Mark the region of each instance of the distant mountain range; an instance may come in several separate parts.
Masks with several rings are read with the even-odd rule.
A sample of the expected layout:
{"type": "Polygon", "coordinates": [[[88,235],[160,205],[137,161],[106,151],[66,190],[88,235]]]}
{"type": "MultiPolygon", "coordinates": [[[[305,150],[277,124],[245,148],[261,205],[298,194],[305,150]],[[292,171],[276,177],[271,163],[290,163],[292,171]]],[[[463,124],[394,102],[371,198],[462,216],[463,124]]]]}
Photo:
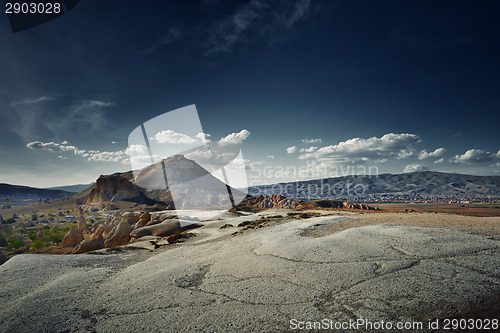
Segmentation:
{"type": "Polygon", "coordinates": [[[302,181],[256,186],[249,188],[249,195],[269,195],[274,193],[284,195],[292,199],[306,200],[323,199],[351,199],[364,200],[391,201],[398,198],[410,200],[444,198],[463,200],[471,200],[483,198],[500,198],[500,176],[478,176],[450,173],[432,172],[428,171],[399,174],[384,174],[376,176],[349,176],[302,181]]]}
{"type": "MultiPolygon", "coordinates": [[[[160,203],[172,206],[175,200],[178,209],[210,207],[230,208],[231,204],[227,192],[227,186],[193,161],[178,155],[163,161],[169,173],[169,188],[165,188],[164,175],[161,163],[154,164],[136,173],[135,177],[132,171],[99,177],[95,183],[42,189],[24,186],[0,184],[0,200],[13,202],[30,201],[63,199],[71,196],[77,201],[83,203],[96,203],[106,201],[128,201],[151,204],[160,203]],[[170,188],[177,197],[173,200],[170,188]]],[[[349,176],[255,186],[249,188],[247,193],[253,196],[279,194],[291,199],[304,201],[328,199],[355,201],[385,201],[389,202],[401,200],[405,201],[443,199],[457,200],[500,199],[500,176],[478,176],[450,173],[432,172],[428,171],[399,174],[384,174],[376,176],[349,176]]],[[[245,194],[234,188],[230,188],[236,204],[244,199],[245,194]]]]}
{"type": "Polygon", "coordinates": [[[6,183],[0,183],[0,198],[3,202],[8,199],[12,202],[12,201],[23,200],[37,200],[41,199],[43,200],[48,199],[52,200],[65,198],[75,194],[71,192],[58,189],[48,189],[36,188],[25,186],[5,184],[6,183]]]}
{"type": "Polygon", "coordinates": [[[51,187],[46,188],[44,189],[55,190],[61,190],[69,192],[78,193],[86,189],[96,183],[94,182],[93,182],[89,184],[80,184],[63,186],[51,187]]]}

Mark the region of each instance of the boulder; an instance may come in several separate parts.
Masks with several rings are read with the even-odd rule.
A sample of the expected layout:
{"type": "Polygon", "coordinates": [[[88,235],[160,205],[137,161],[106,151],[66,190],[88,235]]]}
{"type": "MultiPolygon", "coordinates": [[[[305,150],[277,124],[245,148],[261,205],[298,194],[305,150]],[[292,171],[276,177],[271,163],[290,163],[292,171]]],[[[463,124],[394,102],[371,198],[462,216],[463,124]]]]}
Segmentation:
{"type": "Polygon", "coordinates": [[[19,216],[15,213],[13,213],[12,218],[15,219],[19,219],[19,216]]]}
{"type": "Polygon", "coordinates": [[[57,215],[57,216],[62,217],[64,217],[65,216],[62,211],[59,211],[57,215]]]}
{"type": "Polygon", "coordinates": [[[88,241],[91,240],[91,234],[89,230],[84,230],[82,233],[82,234],[84,241],[88,241]]]}
{"type": "Polygon", "coordinates": [[[160,223],[153,225],[143,227],[133,230],[130,234],[131,237],[137,238],[150,235],[157,236],[161,237],[168,236],[181,232],[185,230],[195,228],[201,226],[197,224],[192,224],[182,227],[177,219],[169,219],[160,223]]]}
{"type": "Polygon", "coordinates": [[[41,231],[43,230],[39,230],[36,235],[36,237],[41,238],[39,239],[43,239],[45,238],[45,234],[41,231]]]}
{"type": "Polygon", "coordinates": [[[122,245],[127,245],[130,240],[130,233],[132,230],[132,228],[128,222],[122,221],[111,230],[104,241],[104,247],[109,248],[113,248],[122,245]]]}
{"type": "Polygon", "coordinates": [[[98,226],[96,230],[92,233],[90,238],[93,239],[103,239],[104,237],[104,233],[108,232],[112,229],[111,226],[107,226],[104,224],[102,224],[98,226]]]}
{"type": "Polygon", "coordinates": [[[82,216],[77,223],[76,228],[78,231],[78,232],[82,233],[84,230],[88,230],[88,228],[86,224],[85,219],[82,216]],[[81,219],[83,218],[83,220],[81,219]]]}
{"type": "Polygon", "coordinates": [[[89,239],[91,240],[87,240],[83,241],[76,246],[72,252],[72,254],[78,254],[85,253],[87,252],[96,250],[102,247],[102,240],[98,239],[89,239]]]}
{"type": "Polygon", "coordinates": [[[152,219],[152,220],[146,223],[145,226],[148,226],[158,224],[163,222],[159,219],[152,219]]]}
{"type": "Polygon", "coordinates": [[[64,235],[62,242],[62,246],[65,247],[71,247],[75,246],[80,243],[83,239],[82,235],[78,230],[73,227],[64,235]]]}

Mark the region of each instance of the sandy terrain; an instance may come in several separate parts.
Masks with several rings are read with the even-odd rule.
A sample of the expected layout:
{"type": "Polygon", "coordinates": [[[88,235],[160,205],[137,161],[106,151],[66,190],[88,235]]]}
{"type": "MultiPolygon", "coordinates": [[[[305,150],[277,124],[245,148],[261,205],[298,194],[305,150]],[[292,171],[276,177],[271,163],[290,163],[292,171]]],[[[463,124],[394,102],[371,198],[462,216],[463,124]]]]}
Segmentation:
{"type": "MultiPolygon", "coordinates": [[[[238,217],[228,213],[201,228],[192,230],[196,237],[191,237],[184,243],[161,247],[153,252],[131,248],[106,254],[92,254],[65,256],[35,255],[17,255],[0,267],[0,332],[147,332],[192,331],[220,332],[235,331],[292,331],[291,322],[331,320],[340,323],[361,318],[375,322],[422,322],[426,332],[429,320],[451,318],[498,318],[500,287],[500,218],[486,218],[424,213],[398,214],[379,213],[371,214],[342,213],[280,223],[269,221],[266,227],[246,230],[236,227],[242,221],[259,219],[264,215],[285,214],[290,211],[280,210],[257,215],[238,217]],[[231,224],[235,227],[219,228],[222,224],[231,224]]],[[[363,326],[358,331],[371,331],[363,326]]],[[[148,240],[141,245],[148,249],[148,240]]]]}

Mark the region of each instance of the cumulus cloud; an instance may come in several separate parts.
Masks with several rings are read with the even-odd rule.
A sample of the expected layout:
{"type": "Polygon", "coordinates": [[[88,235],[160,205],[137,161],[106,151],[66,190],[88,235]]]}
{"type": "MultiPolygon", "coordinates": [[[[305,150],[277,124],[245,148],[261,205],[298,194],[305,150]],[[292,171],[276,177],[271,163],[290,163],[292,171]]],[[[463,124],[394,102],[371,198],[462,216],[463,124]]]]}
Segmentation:
{"type": "Polygon", "coordinates": [[[75,146],[69,145],[68,146],[67,141],[63,141],[62,143],[50,142],[33,141],[33,142],[28,142],[27,147],[31,149],[40,149],[49,151],[57,153],[72,151],[77,151],[77,148],[75,146]]]}
{"type": "Polygon", "coordinates": [[[273,155],[268,155],[267,158],[270,159],[275,159],[275,156],[273,155]]]}
{"type": "Polygon", "coordinates": [[[210,142],[210,138],[211,136],[210,134],[199,132],[201,133],[198,133],[195,137],[201,141],[202,142],[206,143],[210,142]]]}
{"type": "Polygon", "coordinates": [[[306,144],[317,143],[322,143],[322,139],[321,138],[318,138],[314,139],[302,139],[301,141],[306,144]]]}
{"type": "Polygon", "coordinates": [[[419,155],[417,159],[422,160],[432,158],[439,158],[443,157],[446,151],[446,149],[444,148],[438,148],[432,152],[427,152],[426,150],[422,150],[419,155]]]}
{"type": "Polygon", "coordinates": [[[191,144],[196,142],[196,139],[191,138],[190,136],[180,133],[178,133],[172,130],[164,130],[157,133],[152,137],[150,139],[155,141],[159,143],[180,144],[191,144]]]}
{"type": "Polygon", "coordinates": [[[424,171],[428,169],[424,166],[419,164],[410,164],[406,166],[405,167],[403,171],[406,173],[421,171],[424,171]]]}
{"type": "Polygon", "coordinates": [[[414,155],[413,145],[421,141],[417,135],[405,133],[400,134],[390,133],[380,137],[372,137],[367,139],[359,138],[353,138],[335,145],[331,145],[316,149],[312,152],[307,152],[299,156],[300,160],[314,157],[322,162],[335,163],[339,164],[346,163],[363,163],[369,160],[381,162],[385,161],[390,158],[399,159],[403,159],[414,155]]]}
{"type": "Polygon", "coordinates": [[[286,148],[287,153],[289,154],[293,154],[297,152],[298,150],[296,146],[293,146],[286,148]]]}
{"type": "Polygon", "coordinates": [[[305,153],[311,153],[317,150],[319,148],[315,146],[312,146],[308,148],[302,148],[298,151],[300,152],[305,153]]]}
{"type": "Polygon", "coordinates": [[[221,139],[219,141],[220,144],[240,144],[246,139],[250,136],[250,132],[248,130],[244,129],[237,133],[232,133],[221,139]]]}
{"type": "Polygon", "coordinates": [[[494,160],[495,155],[489,152],[478,149],[470,149],[465,152],[465,153],[460,155],[460,154],[455,155],[450,161],[452,163],[477,163],[490,162],[494,160]]]}
{"type": "Polygon", "coordinates": [[[57,158],[63,159],[67,159],[67,157],[60,154],[64,153],[71,152],[75,155],[81,156],[88,159],[90,161],[117,162],[124,163],[128,162],[127,153],[123,151],[105,152],[107,151],[102,152],[97,150],[88,150],[80,149],[73,145],[69,145],[67,141],[61,142],[63,143],[34,141],[30,142],[26,145],[29,149],[39,149],[48,151],[59,154],[57,158]]]}

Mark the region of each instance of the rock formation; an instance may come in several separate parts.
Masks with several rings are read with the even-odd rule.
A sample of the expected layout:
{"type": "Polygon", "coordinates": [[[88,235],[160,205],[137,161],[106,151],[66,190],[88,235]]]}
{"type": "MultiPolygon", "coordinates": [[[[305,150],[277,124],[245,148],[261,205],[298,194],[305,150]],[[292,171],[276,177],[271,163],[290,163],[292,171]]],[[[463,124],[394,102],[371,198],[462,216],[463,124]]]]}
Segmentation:
{"type": "Polygon", "coordinates": [[[185,230],[191,229],[199,226],[200,225],[192,224],[182,227],[177,219],[168,219],[160,223],[152,225],[146,226],[133,230],[130,234],[131,237],[137,238],[150,235],[162,237],[169,236],[174,234],[179,233],[185,230]]]}
{"type": "Polygon", "coordinates": [[[65,235],[63,238],[62,242],[62,246],[65,247],[73,247],[80,243],[83,239],[82,235],[76,228],[72,227],[65,235]]]}
{"type": "Polygon", "coordinates": [[[76,229],[77,229],[79,233],[83,233],[84,230],[88,230],[87,223],[86,225],[85,219],[84,217],[80,217],[78,223],[77,221],[76,229]]]}
{"type": "Polygon", "coordinates": [[[250,207],[265,209],[272,208],[293,208],[296,206],[296,202],[282,195],[277,194],[273,194],[270,196],[266,195],[266,196],[261,195],[255,198],[254,197],[250,198],[246,201],[246,205],[250,207]]]}
{"type": "Polygon", "coordinates": [[[112,175],[102,175],[97,179],[96,183],[85,201],[86,204],[99,203],[107,201],[134,201],[148,203],[152,202],[144,194],[139,191],[139,188],[129,181],[124,174],[117,173],[112,175]]]}
{"type": "Polygon", "coordinates": [[[72,254],[78,254],[85,253],[87,252],[96,250],[102,247],[102,240],[100,239],[89,239],[91,240],[87,240],[83,241],[76,246],[72,252],[72,254]]]}
{"type": "Polygon", "coordinates": [[[103,246],[109,248],[113,248],[122,245],[127,245],[130,240],[130,235],[132,228],[128,222],[122,221],[112,229],[107,236],[105,240],[103,246]]]}

